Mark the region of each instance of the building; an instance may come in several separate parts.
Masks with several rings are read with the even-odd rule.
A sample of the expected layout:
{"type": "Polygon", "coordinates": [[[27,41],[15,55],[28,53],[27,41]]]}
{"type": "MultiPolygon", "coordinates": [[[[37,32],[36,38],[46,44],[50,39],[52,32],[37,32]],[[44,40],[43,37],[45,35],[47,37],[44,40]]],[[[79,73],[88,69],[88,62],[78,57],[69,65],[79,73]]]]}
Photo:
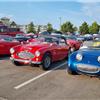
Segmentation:
{"type": "Polygon", "coordinates": [[[0,20],[0,34],[2,35],[6,34],[4,35],[9,35],[14,36],[19,33],[24,33],[20,31],[20,27],[13,21],[12,22],[9,18],[5,17],[2,17],[0,20]]]}
{"type": "MultiPolygon", "coordinates": [[[[35,25],[34,27],[37,33],[42,32],[47,30],[47,26],[45,25],[35,25]]],[[[28,29],[28,25],[19,25],[21,31],[24,31],[22,32],[27,33],[28,29]]]]}
{"type": "Polygon", "coordinates": [[[9,18],[5,17],[2,17],[0,20],[1,23],[9,28],[19,28],[17,24],[13,21],[12,22],[9,18]]]}

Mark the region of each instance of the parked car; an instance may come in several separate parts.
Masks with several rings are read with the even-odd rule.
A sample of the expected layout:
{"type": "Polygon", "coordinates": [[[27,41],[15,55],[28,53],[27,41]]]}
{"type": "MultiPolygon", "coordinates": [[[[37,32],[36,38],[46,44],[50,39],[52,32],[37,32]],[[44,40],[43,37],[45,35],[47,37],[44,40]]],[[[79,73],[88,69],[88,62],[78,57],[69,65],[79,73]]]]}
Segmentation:
{"type": "Polygon", "coordinates": [[[71,47],[71,52],[73,52],[79,49],[80,47],[83,43],[82,41],[78,41],[76,36],[72,35],[63,35],[66,39],[67,44],[71,47]]]}
{"type": "Polygon", "coordinates": [[[10,49],[11,54],[11,58],[10,58],[13,64],[17,65],[16,66],[25,64],[29,64],[33,65],[36,64],[41,65],[44,70],[48,70],[50,67],[52,62],[61,60],[67,57],[68,57],[69,51],[70,51],[70,47],[67,45],[65,40],[63,39],[59,39],[55,37],[51,36],[40,36],[42,37],[38,37],[40,41],[32,42],[30,42],[30,43],[18,46],[16,46],[10,49]]]}
{"type": "Polygon", "coordinates": [[[19,41],[20,42],[25,42],[29,39],[32,38],[23,34],[18,34],[13,38],[19,41]]]}
{"type": "Polygon", "coordinates": [[[60,35],[64,34],[60,31],[54,31],[56,32],[52,32],[51,35],[60,35]]]}
{"type": "Polygon", "coordinates": [[[44,31],[42,32],[41,32],[37,35],[50,35],[51,33],[52,32],[44,31]]]}
{"type": "Polygon", "coordinates": [[[86,38],[83,36],[79,36],[78,35],[77,40],[82,42],[86,41],[86,38]]]}
{"type": "Polygon", "coordinates": [[[84,34],[85,41],[89,41],[95,39],[92,37],[94,36],[90,34],[86,34],[85,36],[84,34]]]}
{"type": "Polygon", "coordinates": [[[93,46],[100,46],[100,38],[95,38],[94,43],[93,41],[93,46]]]}
{"type": "Polygon", "coordinates": [[[91,46],[89,47],[81,48],[80,50],[73,53],[69,56],[68,62],[68,66],[67,71],[68,73],[73,75],[76,74],[84,74],[92,76],[100,76],[100,46],[91,46]]]}
{"type": "Polygon", "coordinates": [[[0,55],[10,54],[10,48],[17,45],[20,45],[20,42],[16,41],[18,40],[13,39],[13,37],[6,35],[0,35],[0,55]]]}

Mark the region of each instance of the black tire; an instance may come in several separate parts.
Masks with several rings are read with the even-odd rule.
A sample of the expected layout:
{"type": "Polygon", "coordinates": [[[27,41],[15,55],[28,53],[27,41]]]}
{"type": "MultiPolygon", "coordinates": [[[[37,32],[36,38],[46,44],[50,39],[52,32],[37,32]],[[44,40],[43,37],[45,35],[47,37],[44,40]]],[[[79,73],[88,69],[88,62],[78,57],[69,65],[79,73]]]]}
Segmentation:
{"type": "Polygon", "coordinates": [[[72,75],[76,75],[78,74],[74,71],[72,71],[68,66],[67,70],[68,74],[72,75]]]}
{"type": "Polygon", "coordinates": [[[12,60],[12,63],[17,66],[22,66],[23,64],[17,61],[12,60]]]}
{"type": "Polygon", "coordinates": [[[48,53],[46,53],[43,57],[42,65],[41,66],[43,70],[48,70],[50,67],[52,62],[51,55],[48,53]]]}

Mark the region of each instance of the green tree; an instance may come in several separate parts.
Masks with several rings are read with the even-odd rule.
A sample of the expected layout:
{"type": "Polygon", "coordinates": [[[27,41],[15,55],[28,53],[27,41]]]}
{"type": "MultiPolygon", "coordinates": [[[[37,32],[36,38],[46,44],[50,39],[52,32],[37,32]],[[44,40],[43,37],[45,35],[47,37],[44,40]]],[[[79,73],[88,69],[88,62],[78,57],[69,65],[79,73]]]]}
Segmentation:
{"type": "Polygon", "coordinates": [[[91,26],[89,28],[89,33],[93,34],[94,32],[94,34],[99,33],[99,28],[100,28],[98,24],[96,23],[98,22],[93,22],[91,26]]]}
{"type": "Polygon", "coordinates": [[[30,24],[28,26],[27,32],[30,33],[36,33],[35,28],[33,22],[30,22],[30,24]]]}
{"type": "Polygon", "coordinates": [[[52,24],[48,23],[47,26],[47,30],[48,32],[52,32],[53,30],[52,24]]]}
{"type": "Polygon", "coordinates": [[[68,32],[72,33],[76,31],[77,29],[75,26],[74,28],[72,23],[68,21],[68,22],[63,23],[61,26],[61,31],[64,33],[68,32]]]}
{"type": "Polygon", "coordinates": [[[84,22],[79,28],[79,32],[82,34],[86,34],[89,33],[89,27],[87,23],[88,22],[84,22]]]}

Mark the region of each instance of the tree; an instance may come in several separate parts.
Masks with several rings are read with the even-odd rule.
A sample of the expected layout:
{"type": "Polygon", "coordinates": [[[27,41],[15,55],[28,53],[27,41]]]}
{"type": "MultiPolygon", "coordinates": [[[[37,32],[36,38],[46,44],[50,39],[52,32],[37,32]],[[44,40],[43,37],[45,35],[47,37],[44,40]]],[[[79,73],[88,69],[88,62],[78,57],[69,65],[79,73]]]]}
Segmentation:
{"type": "Polygon", "coordinates": [[[89,33],[93,34],[94,32],[94,34],[99,33],[99,24],[98,26],[97,22],[93,22],[91,26],[89,28],[89,33]]]}
{"type": "Polygon", "coordinates": [[[30,24],[28,26],[27,32],[30,33],[36,33],[33,22],[30,22],[30,24]]]}
{"type": "Polygon", "coordinates": [[[75,26],[74,28],[73,26],[74,32],[75,32],[79,29],[75,26]]]}
{"type": "Polygon", "coordinates": [[[77,30],[76,29],[76,28],[75,26],[74,28],[72,23],[68,21],[68,22],[63,23],[61,26],[61,31],[64,33],[68,32],[72,33],[77,30]]]}
{"type": "Polygon", "coordinates": [[[47,26],[47,30],[48,32],[52,32],[53,30],[52,24],[48,23],[47,26]]]}
{"type": "Polygon", "coordinates": [[[79,32],[82,34],[86,34],[89,33],[89,27],[87,23],[85,21],[79,28],[79,32]]]}

